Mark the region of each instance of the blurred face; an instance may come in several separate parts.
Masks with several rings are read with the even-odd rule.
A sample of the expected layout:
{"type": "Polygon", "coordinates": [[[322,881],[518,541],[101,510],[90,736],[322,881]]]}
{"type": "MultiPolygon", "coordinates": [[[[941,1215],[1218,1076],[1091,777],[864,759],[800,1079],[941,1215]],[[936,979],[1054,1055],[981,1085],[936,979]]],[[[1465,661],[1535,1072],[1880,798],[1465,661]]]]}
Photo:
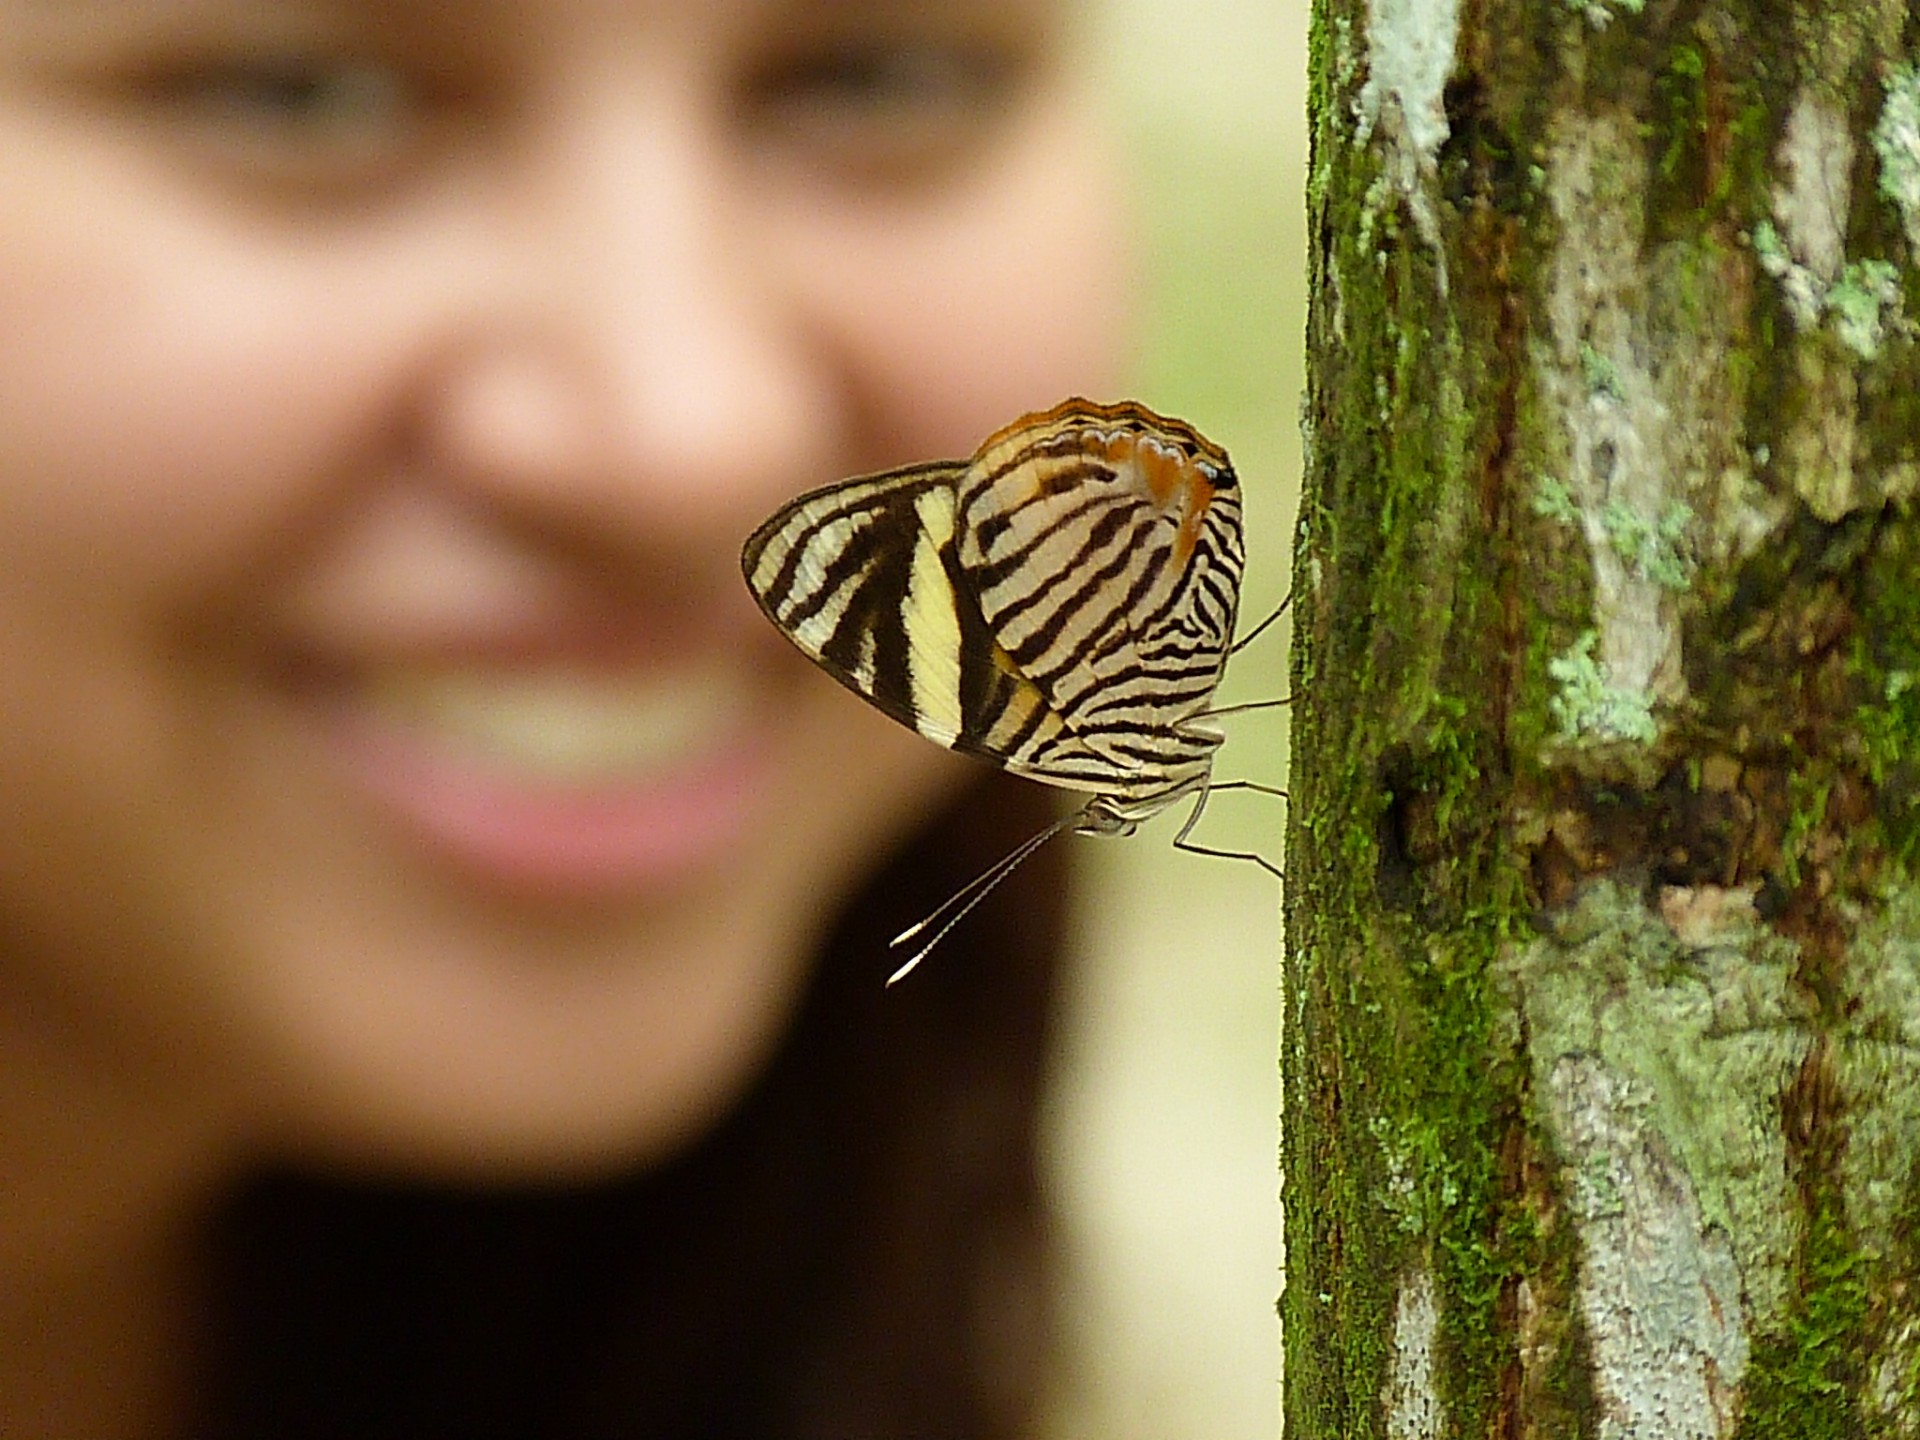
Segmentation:
{"type": "Polygon", "coordinates": [[[779,1032],[824,919],[867,865],[965,771],[816,675],[757,615],[737,573],[739,541],[782,497],[848,473],[968,451],[993,427],[1072,392],[1110,389],[1121,284],[1107,166],[1067,67],[1056,7],[1026,0],[483,0],[0,0],[0,917],[0,1068],[106,1069],[124,1094],[194,1096],[232,1149],[455,1174],[540,1172],[649,1159],[711,1120],[779,1032]]]}

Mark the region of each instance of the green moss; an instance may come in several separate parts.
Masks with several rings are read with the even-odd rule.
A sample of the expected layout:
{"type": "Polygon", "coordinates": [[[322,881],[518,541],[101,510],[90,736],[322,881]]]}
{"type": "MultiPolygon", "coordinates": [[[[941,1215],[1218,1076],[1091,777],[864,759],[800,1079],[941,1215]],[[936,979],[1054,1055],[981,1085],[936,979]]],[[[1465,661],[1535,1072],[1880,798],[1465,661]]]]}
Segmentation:
{"type": "Polygon", "coordinates": [[[1542,475],[1538,479],[1531,507],[1534,514],[1571,526],[1578,525],[1580,512],[1565,484],[1557,478],[1549,475],[1542,475]]]}
{"type": "Polygon", "coordinates": [[[1437,696],[1431,708],[1427,747],[1425,789],[1434,799],[1435,830],[1442,844],[1450,847],[1465,843],[1466,838],[1455,830],[1456,815],[1465,816],[1457,807],[1476,800],[1483,790],[1483,771],[1476,754],[1481,739],[1477,726],[1471,722],[1467,703],[1455,695],[1437,696]]]}
{"type": "Polygon", "coordinates": [[[1920,864],[1920,586],[1913,581],[1920,568],[1920,525],[1912,514],[1897,513],[1881,529],[1859,583],[1862,624],[1849,658],[1862,698],[1853,716],[1867,777],[1873,787],[1877,814],[1888,851],[1908,867],[1920,864]]]}
{"type": "Polygon", "coordinates": [[[1891,855],[1910,866],[1920,859],[1920,807],[1915,806],[1915,757],[1920,755],[1920,673],[1898,669],[1885,675],[1884,703],[1862,706],[1856,713],[1856,722],[1866,760],[1868,777],[1883,800],[1879,813],[1891,855]]]}
{"type": "Polygon", "coordinates": [[[1548,672],[1558,687],[1547,703],[1558,726],[1560,738],[1569,742],[1625,740],[1649,744],[1658,737],[1658,727],[1652,716],[1652,696],[1646,692],[1609,684],[1607,670],[1593,655],[1598,633],[1588,629],[1562,654],[1549,661],[1548,672]]]}
{"type": "Polygon", "coordinates": [[[1660,174],[1671,179],[1680,168],[1683,158],[1697,148],[1706,116],[1704,82],[1707,70],[1706,56],[1698,45],[1682,43],[1674,48],[1656,88],[1667,110],[1665,125],[1666,147],[1658,163],[1660,174]]]}
{"type": "MultiPolygon", "coordinates": [[[[1338,977],[1317,976],[1316,991],[1333,1007],[1346,1058],[1342,1108],[1369,1143],[1313,1169],[1300,1198],[1328,1226],[1335,1215],[1344,1265],[1310,1300],[1325,1347],[1315,1366],[1337,1365],[1347,1397],[1379,1395],[1388,1357],[1383,1343],[1395,1285],[1416,1255],[1426,1257],[1441,1301],[1441,1380],[1448,1415],[1462,1419],[1490,1413],[1508,1345],[1498,1322],[1499,1300],[1533,1231],[1502,1197],[1494,1139],[1510,1122],[1512,1085],[1489,1045],[1492,1012],[1485,979],[1496,942],[1495,909],[1462,915],[1462,901],[1489,893],[1489,837],[1461,826],[1481,811],[1462,802],[1483,792],[1484,708],[1458,695],[1424,693],[1387,665],[1364,665],[1342,672],[1340,689],[1392,685],[1418,720],[1396,794],[1383,791],[1379,772],[1362,751],[1311,788],[1314,829],[1336,839],[1344,859],[1338,873],[1317,875],[1311,930],[1336,948],[1338,977]],[[1416,870],[1405,911],[1382,918],[1370,879],[1388,859],[1379,841],[1391,810],[1411,797],[1426,805],[1441,862],[1416,870]],[[1399,1033],[1392,1016],[1419,1014],[1418,1034],[1399,1033]],[[1416,1078],[1411,1089],[1386,1081],[1394,1074],[1416,1078]]],[[[1309,1433],[1366,1434],[1371,1416],[1294,1411],[1309,1433]]],[[[1400,500],[1416,526],[1431,518],[1431,502],[1403,469],[1400,500]]],[[[1350,616],[1344,638],[1366,654],[1364,621],[1350,616]]],[[[1410,548],[1394,564],[1435,559],[1410,548]]],[[[1484,597],[1461,594],[1455,602],[1472,611],[1484,597]]],[[[1289,1348],[1290,1386],[1298,1350],[1289,1348]]]]}
{"type": "Polygon", "coordinates": [[[1910,237],[1920,233],[1920,64],[1909,62],[1891,67],[1884,82],[1884,104],[1870,137],[1879,163],[1878,188],[1882,197],[1895,207],[1910,237]]]}
{"type": "Polygon", "coordinates": [[[1683,33],[1654,77],[1651,134],[1658,149],[1649,171],[1648,212],[1660,237],[1691,240],[1763,208],[1773,179],[1771,113],[1764,87],[1765,61],[1751,37],[1741,36],[1731,44],[1724,29],[1704,20],[1683,33]]]}
{"type": "Polygon", "coordinates": [[[1857,1440],[1869,1432],[1856,1400],[1859,1356],[1864,1352],[1870,1298],[1866,1264],[1844,1220],[1844,1202],[1831,1177],[1821,1174],[1809,1180],[1806,1228],[1798,1257],[1799,1287],[1783,1327],[1766,1335],[1753,1350],[1740,1440],[1857,1440]]]}
{"type": "MultiPolygon", "coordinates": [[[[1284,1115],[1290,1284],[1283,1297],[1288,1412],[1302,1433],[1366,1434],[1385,1373],[1395,1272],[1414,1241],[1376,1201],[1391,1179],[1375,1132],[1392,1118],[1366,1084],[1378,1065],[1365,1019],[1382,983],[1367,965],[1350,963],[1366,932],[1353,877],[1374,874],[1382,802],[1367,754],[1348,748],[1342,765],[1321,770],[1298,787],[1289,823],[1287,909],[1289,993],[1298,1009],[1286,1030],[1290,1102],[1284,1115]]],[[[1391,444],[1407,363],[1372,300],[1381,274],[1373,251],[1358,245],[1365,195],[1379,174],[1376,159],[1347,136],[1357,66],[1349,15],[1316,5],[1311,38],[1309,204],[1328,221],[1329,244],[1310,251],[1317,299],[1309,316],[1310,349],[1339,359],[1338,373],[1310,377],[1306,411],[1316,438],[1303,491],[1295,575],[1302,601],[1293,667],[1296,748],[1322,744],[1339,711],[1371,683],[1367,618],[1340,603],[1342,581],[1355,567],[1399,565],[1405,539],[1371,507],[1354,507],[1347,491],[1356,475],[1376,475],[1391,444]],[[1343,283],[1353,296],[1353,311],[1337,318],[1326,303],[1334,285],[1343,283]]],[[[1389,505],[1412,510],[1409,475],[1400,469],[1389,505]]],[[[1403,263],[1397,249],[1389,249],[1389,271],[1403,263]]],[[[1395,245],[1390,224],[1375,241],[1395,245]]]]}
{"type": "MultiPolygon", "coordinates": [[[[1875,1274],[1869,1282],[1870,1293],[1913,1293],[1920,1285],[1920,1165],[1914,1165],[1901,1189],[1898,1212],[1890,1229],[1897,1242],[1883,1270],[1875,1274]]],[[[1875,1375],[1876,1406],[1884,1417],[1909,1421],[1920,1414],[1920,1335],[1910,1329],[1892,1338],[1891,1354],[1875,1375]]]]}
{"type": "Polygon", "coordinates": [[[1532,1227],[1519,1222],[1512,1200],[1502,1194],[1497,1137],[1512,1123],[1512,1079],[1489,1046],[1494,1011],[1489,977],[1496,946],[1492,912],[1480,924],[1463,927],[1444,950],[1436,946],[1434,970],[1427,976],[1426,1031],[1419,1066],[1430,1078],[1414,1113],[1417,1131],[1435,1159],[1428,1186],[1432,1200],[1429,1233],[1434,1247],[1436,1277],[1447,1304],[1447,1336],[1452,1362],[1443,1373],[1443,1394],[1449,1413],[1463,1422],[1491,1413],[1510,1339],[1502,1333],[1498,1308],[1503,1287],[1522,1269],[1519,1262],[1532,1227]]]}
{"type": "Polygon", "coordinates": [[[1622,387],[1618,369],[1612,360],[1601,353],[1590,344],[1583,341],[1580,347],[1579,356],[1583,377],[1590,391],[1597,395],[1618,399],[1622,397],[1622,387]]]}
{"type": "Polygon", "coordinates": [[[1693,565],[1685,550],[1688,532],[1695,518],[1692,509],[1683,501],[1671,501],[1657,517],[1649,518],[1620,501],[1609,502],[1600,517],[1611,547],[1639,574],[1670,590],[1685,590],[1691,577],[1693,565]]]}
{"type": "Polygon", "coordinates": [[[1780,844],[1781,853],[1780,874],[1789,888],[1798,887],[1803,878],[1801,863],[1810,840],[1825,827],[1834,778],[1829,767],[1820,766],[1794,773],[1789,782],[1790,807],[1788,820],[1780,844]]]}
{"type": "Polygon", "coordinates": [[[1371,184],[1364,157],[1322,176],[1333,244],[1322,260],[1347,296],[1337,340],[1325,288],[1308,328],[1327,342],[1307,403],[1321,437],[1303,505],[1298,579],[1318,622],[1303,614],[1296,746],[1340,755],[1297,786],[1289,865],[1289,991],[1303,1006],[1290,1033],[1287,1183],[1290,1269],[1301,1282],[1286,1299],[1290,1422],[1310,1434],[1370,1434],[1386,1373],[1393,1301],[1399,1279],[1416,1263],[1431,1267],[1441,1321],[1439,1374],[1449,1415],[1465,1425],[1491,1412],[1506,1351],[1497,1311],[1515,1243],[1497,1171],[1495,1138],[1510,1121],[1512,1083],[1490,1051],[1492,1010],[1485,980],[1498,926],[1487,904],[1493,860],[1484,826],[1490,722],[1481,692],[1493,627],[1472,621],[1496,613],[1490,574],[1454,563],[1473,518],[1462,474],[1489,406],[1460,380],[1460,339],[1448,326],[1427,247],[1383,221],[1384,258],[1360,242],[1357,218],[1371,184]],[[1392,836],[1408,804],[1420,807],[1427,843],[1414,861],[1392,836]],[[1344,585],[1360,574],[1381,578],[1390,609],[1355,603],[1344,585]],[[1385,868],[1406,871],[1404,905],[1383,914],[1376,887],[1385,868]],[[1329,743],[1363,709],[1387,717],[1349,744],[1329,743]],[[1404,1015],[1418,1015],[1417,1034],[1397,1029],[1404,1015]],[[1403,297],[1390,314],[1382,287],[1403,297]]]}

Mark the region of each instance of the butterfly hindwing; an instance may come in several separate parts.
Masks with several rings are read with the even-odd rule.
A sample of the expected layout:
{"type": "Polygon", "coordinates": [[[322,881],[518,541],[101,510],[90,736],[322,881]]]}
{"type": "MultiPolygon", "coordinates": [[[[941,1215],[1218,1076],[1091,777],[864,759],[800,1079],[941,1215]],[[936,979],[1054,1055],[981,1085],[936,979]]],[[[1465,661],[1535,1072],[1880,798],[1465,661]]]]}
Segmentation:
{"type": "Polygon", "coordinates": [[[960,488],[960,556],[970,587],[1002,646],[1079,743],[1071,753],[1034,757],[1037,767],[1058,771],[1057,782],[1140,790],[1164,786],[1181,772],[1208,765],[1219,735],[1195,719],[1210,701],[1230,648],[1242,561],[1237,484],[1225,454],[1187,427],[1128,404],[1109,407],[1071,401],[988,440],[960,488]]]}

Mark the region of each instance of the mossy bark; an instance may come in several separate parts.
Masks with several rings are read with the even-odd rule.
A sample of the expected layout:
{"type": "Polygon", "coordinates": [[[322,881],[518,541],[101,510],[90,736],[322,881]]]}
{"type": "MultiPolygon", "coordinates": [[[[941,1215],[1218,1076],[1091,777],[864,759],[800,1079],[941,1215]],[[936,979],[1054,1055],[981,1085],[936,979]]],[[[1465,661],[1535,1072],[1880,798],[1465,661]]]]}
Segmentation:
{"type": "Polygon", "coordinates": [[[1291,1440],[1440,1437],[1920,1437],[1920,504],[1920,20],[1889,0],[1318,0],[1312,50],[1308,459],[1298,543],[1287,915],[1285,1411],[1291,1440]]]}

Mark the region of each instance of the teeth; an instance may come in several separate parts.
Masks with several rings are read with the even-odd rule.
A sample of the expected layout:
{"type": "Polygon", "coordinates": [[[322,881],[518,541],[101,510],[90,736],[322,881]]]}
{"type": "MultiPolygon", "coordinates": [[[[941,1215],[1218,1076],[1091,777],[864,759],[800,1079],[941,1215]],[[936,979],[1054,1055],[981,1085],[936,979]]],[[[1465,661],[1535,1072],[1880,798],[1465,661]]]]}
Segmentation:
{"type": "Polygon", "coordinates": [[[649,675],[643,678],[528,673],[456,671],[384,674],[368,688],[368,698],[376,716],[417,733],[428,732],[465,752],[503,762],[541,778],[570,780],[645,779],[680,767],[715,748],[723,736],[737,729],[743,704],[740,683],[717,674],[649,675]]]}

